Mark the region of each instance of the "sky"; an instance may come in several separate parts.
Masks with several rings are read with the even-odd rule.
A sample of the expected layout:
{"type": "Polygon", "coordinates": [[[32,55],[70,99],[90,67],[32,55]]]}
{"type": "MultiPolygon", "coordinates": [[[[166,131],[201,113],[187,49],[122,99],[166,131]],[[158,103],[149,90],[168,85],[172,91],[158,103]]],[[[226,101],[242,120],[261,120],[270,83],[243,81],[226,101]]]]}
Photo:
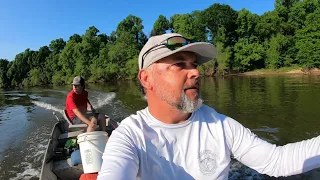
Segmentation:
{"type": "Polygon", "coordinates": [[[49,45],[51,40],[62,38],[67,41],[71,35],[76,34],[83,35],[89,26],[95,26],[100,32],[109,35],[112,31],[116,30],[117,24],[131,14],[137,16],[143,20],[144,32],[149,36],[154,23],[160,14],[164,15],[169,20],[172,15],[179,14],[190,13],[195,10],[203,10],[215,3],[226,4],[230,5],[233,9],[238,11],[245,8],[254,13],[260,15],[266,12],[274,9],[274,0],[176,0],[159,0],[154,2],[145,0],[57,0],[48,1],[42,0],[0,0],[0,58],[13,60],[15,55],[29,48],[33,50],[39,50],[40,46],[49,45]]]}

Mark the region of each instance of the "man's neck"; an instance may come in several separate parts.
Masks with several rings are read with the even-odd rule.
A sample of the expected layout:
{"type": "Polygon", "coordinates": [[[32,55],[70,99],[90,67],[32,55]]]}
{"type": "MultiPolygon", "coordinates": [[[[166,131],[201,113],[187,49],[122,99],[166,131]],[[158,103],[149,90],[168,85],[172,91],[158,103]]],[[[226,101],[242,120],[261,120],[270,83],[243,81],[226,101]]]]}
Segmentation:
{"type": "Polygon", "coordinates": [[[75,94],[81,95],[80,94],[85,90],[79,91],[81,92],[78,92],[74,90],[73,90],[75,94]]]}
{"type": "Polygon", "coordinates": [[[171,124],[177,124],[186,121],[191,115],[191,113],[189,113],[183,112],[177,109],[177,108],[170,105],[165,102],[161,102],[153,103],[148,102],[148,107],[149,111],[153,117],[154,116],[157,119],[164,123],[171,124]]]}

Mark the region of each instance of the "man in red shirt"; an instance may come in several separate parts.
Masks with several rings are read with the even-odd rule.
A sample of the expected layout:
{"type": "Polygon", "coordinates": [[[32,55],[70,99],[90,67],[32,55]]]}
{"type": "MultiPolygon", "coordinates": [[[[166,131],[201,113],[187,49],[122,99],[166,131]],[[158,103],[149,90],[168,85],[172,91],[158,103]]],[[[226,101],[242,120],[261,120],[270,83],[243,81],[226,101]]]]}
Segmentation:
{"type": "Polygon", "coordinates": [[[84,123],[88,125],[87,132],[90,132],[95,130],[97,123],[99,126],[101,131],[106,131],[106,122],[105,117],[103,114],[95,113],[95,110],[91,104],[88,98],[88,93],[85,89],[85,82],[83,78],[79,76],[75,76],[73,80],[73,88],[67,96],[66,103],[66,113],[67,117],[71,120],[73,124],[77,124],[84,123]],[[93,113],[88,114],[86,109],[90,109],[93,113]]]}

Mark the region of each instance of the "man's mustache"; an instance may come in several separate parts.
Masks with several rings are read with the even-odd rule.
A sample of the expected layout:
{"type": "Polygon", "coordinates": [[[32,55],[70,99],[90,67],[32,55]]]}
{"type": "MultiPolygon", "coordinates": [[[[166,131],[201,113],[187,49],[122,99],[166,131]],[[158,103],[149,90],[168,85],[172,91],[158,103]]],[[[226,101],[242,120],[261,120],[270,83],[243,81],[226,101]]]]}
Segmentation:
{"type": "Polygon", "coordinates": [[[192,89],[196,89],[199,90],[200,84],[198,80],[194,81],[193,83],[189,84],[184,87],[184,90],[192,89]]]}

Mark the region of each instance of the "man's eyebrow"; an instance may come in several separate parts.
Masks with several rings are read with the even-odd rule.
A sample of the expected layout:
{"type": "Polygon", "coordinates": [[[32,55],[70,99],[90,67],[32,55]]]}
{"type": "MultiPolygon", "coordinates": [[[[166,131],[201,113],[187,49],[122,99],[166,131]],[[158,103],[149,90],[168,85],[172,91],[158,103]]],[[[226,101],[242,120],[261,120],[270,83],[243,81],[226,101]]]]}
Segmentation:
{"type": "Polygon", "coordinates": [[[180,54],[177,54],[173,56],[172,59],[177,60],[186,60],[185,56],[184,56],[180,54]]]}
{"type": "MultiPolygon", "coordinates": [[[[177,55],[173,55],[172,58],[174,60],[180,60],[185,61],[187,59],[186,56],[179,54],[175,54],[177,55]]],[[[196,57],[193,63],[198,64],[198,60],[196,57]]]]}

